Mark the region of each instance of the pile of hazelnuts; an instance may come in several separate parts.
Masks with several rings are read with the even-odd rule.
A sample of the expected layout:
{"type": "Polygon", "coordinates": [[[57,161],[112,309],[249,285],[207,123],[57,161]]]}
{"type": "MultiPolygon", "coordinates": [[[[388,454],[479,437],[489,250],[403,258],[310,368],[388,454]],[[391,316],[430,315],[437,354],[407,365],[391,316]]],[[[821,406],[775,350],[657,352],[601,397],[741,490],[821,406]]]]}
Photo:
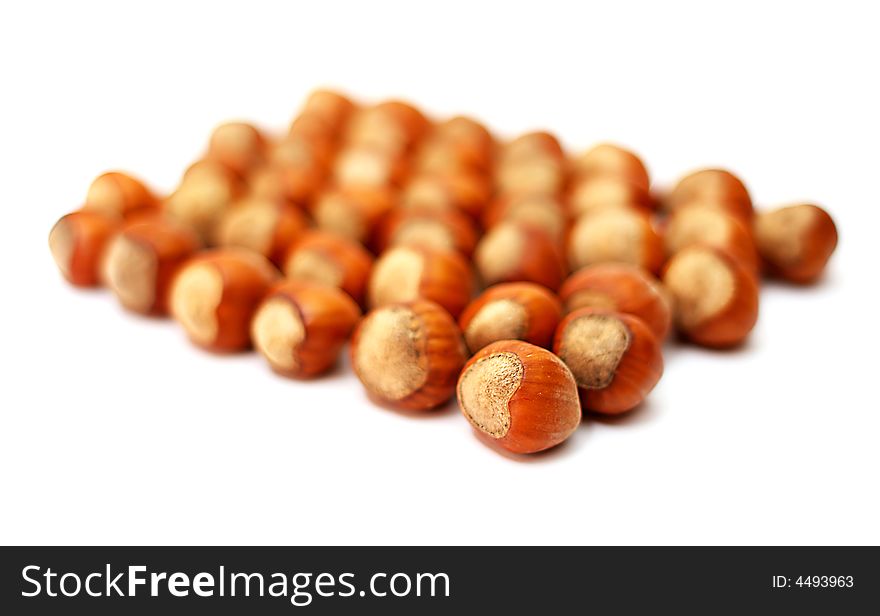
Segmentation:
{"type": "Polygon", "coordinates": [[[734,347],[746,338],[758,318],[759,279],[763,273],[801,284],[818,279],[837,244],[836,226],[824,209],[805,203],[757,213],[744,183],[729,171],[708,168],[686,176],[667,192],[652,191],[646,166],[632,151],[606,143],[571,158],[549,132],[533,132],[500,142],[482,124],[463,116],[435,122],[407,103],[392,101],[363,106],[336,92],[315,91],[282,138],[243,122],[217,126],[202,157],[188,168],[173,193],[161,197],[136,178],[121,172],[104,173],[92,182],[82,208],[61,218],[49,234],[50,249],[63,275],[76,286],[106,285],[127,309],[149,315],[172,315],[195,344],[217,353],[256,349],[276,372],[294,378],[314,377],[330,370],[349,340],[352,366],[370,397],[381,404],[419,412],[442,406],[455,394],[463,413],[483,441],[520,454],[552,448],[572,434],[585,414],[622,414],[640,405],[663,372],[662,346],[673,325],[682,339],[711,348],[734,347]]]}

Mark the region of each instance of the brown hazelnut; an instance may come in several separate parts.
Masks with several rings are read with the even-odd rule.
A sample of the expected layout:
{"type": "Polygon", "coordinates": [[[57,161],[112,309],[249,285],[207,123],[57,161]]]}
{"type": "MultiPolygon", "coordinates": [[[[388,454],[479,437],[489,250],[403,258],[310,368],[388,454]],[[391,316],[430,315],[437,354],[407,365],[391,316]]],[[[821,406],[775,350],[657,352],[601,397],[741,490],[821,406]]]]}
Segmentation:
{"type": "Polygon", "coordinates": [[[160,217],[155,217],[148,220],[134,222],[127,225],[109,241],[103,261],[103,280],[126,309],[143,314],[165,315],[168,310],[168,295],[172,281],[180,266],[201,248],[199,239],[192,229],[160,217]]]}
{"type": "Polygon", "coordinates": [[[560,301],[546,288],[537,284],[524,282],[498,284],[487,289],[475,300],[468,305],[458,320],[468,347],[472,353],[493,342],[500,340],[518,339],[547,348],[551,345],[554,333],[562,314],[560,301]]]}
{"type": "Polygon", "coordinates": [[[327,178],[332,151],[325,149],[330,146],[317,145],[313,142],[302,138],[291,137],[276,144],[269,152],[269,167],[276,175],[285,199],[301,207],[306,207],[312,200],[327,178]]]}
{"type": "Polygon", "coordinates": [[[316,90],[309,95],[301,111],[301,116],[309,116],[313,115],[322,119],[335,133],[340,130],[355,109],[355,104],[347,97],[339,93],[327,90],[316,90]]]}
{"type": "Polygon", "coordinates": [[[645,210],[651,210],[654,206],[653,199],[650,193],[640,186],[618,176],[604,175],[591,175],[574,180],[568,191],[567,201],[570,214],[575,217],[610,209],[631,208],[645,210]]]}
{"type": "Polygon", "coordinates": [[[537,154],[529,157],[514,158],[498,165],[495,172],[495,179],[497,192],[502,195],[516,195],[520,194],[539,195],[558,195],[563,189],[565,182],[565,171],[564,164],[556,158],[548,154],[537,154]]]}
{"type": "Polygon", "coordinates": [[[759,250],[767,270],[771,274],[799,284],[813,282],[821,275],[837,244],[838,236],[835,224],[829,214],[818,206],[807,204],[799,204],[759,213],[755,221],[755,232],[759,250]]]}
{"type": "Polygon", "coordinates": [[[564,160],[564,152],[560,142],[556,136],[546,131],[535,131],[522,134],[505,144],[501,150],[501,164],[516,159],[548,156],[559,162],[564,160]]]}
{"type": "Polygon", "coordinates": [[[726,253],[741,263],[750,271],[756,274],[759,270],[759,262],[757,250],[750,229],[738,218],[721,209],[706,208],[697,206],[680,207],[669,217],[663,229],[664,248],[667,258],[687,246],[695,244],[704,244],[713,246],[726,253]]]}
{"type": "Polygon", "coordinates": [[[445,403],[454,393],[456,380],[466,358],[464,346],[459,329],[452,317],[440,306],[430,301],[419,299],[411,302],[390,304],[372,310],[361,321],[354,334],[351,344],[351,358],[354,371],[372,398],[385,404],[409,410],[427,410],[445,403]]]}
{"type": "Polygon", "coordinates": [[[315,230],[307,232],[292,246],[284,260],[283,269],[286,276],[291,279],[304,280],[339,288],[348,294],[359,304],[363,304],[365,291],[373,263],[372,255],[359,244],[344,237],[333,233],[315,230]]]}
{"type": "Polygon", "coordinates": [[[495,200],[486,210],[482,218],[484,227],[489,230],[504,221],[510,221],[539,229],[543,231],[556,242],[562,242],[567,230],[567,220],[565,210],[557,198],[547,195],[521,195],[502,197],[495,200]]]}
{"type": "Polygon", "coordinates": [[[460,171],[452,173],[424,173],[411,178],[401,192],[399,206],[403,209],[427,211],[460,211],[474,218],[480,215],[489,199],[491,189],[487,178],[471,171],[460,171]]]}
{"type": "Polygon", "coordinates": [[[454,250],[468,257],[473,251],[477,241],[477,231],[471,219],[462,213],[453,210],[441,211],[395,210],[388,215],[379,226],[376,240],[378,249],[382,251],[391,246],[404,245],[414,245],[441,250],[454,250]]]}
{"type": "Polygon", "coordinates": [[[742,181],[736,176],[730,172],[722,169],[704,169],[688,175],[681,179],[667,197],[667,208],[673,210],[686,205],[694,205],[711,208],[722,209],[746,221],[751,221],[754,212],[750,195],[742,181]]]}
{"type": "Polygon", "coordinates": [[[49,235],[49,247],[55,262],[63,276],[73,285],[84,287],[96,286],[101,282],[100,267],[106,244],[114,232],[118,229],[120,222],[116,216],[106,214],[99,211],[87,211],[81,210],[63,216],[52,228],[49,235]]]}
{"type": "Polygon", "coordinates": [[[333,232],[366,245],[371,243],[377,225],[391,209],[393,201],[393,193],[387,188],[358,188],[346,187],[327,189],[319,195],[312,208],[312,214],[318,227],[323,230],[333,232]]]}
{"type": "Polygon", "coordinates": [[[220,246],[245,248],[269,258],[273,263],[280,266],[290,247],[308,227],[308,219],[299,209],[287,203],[255,198],[249,198],[235,204],[224,214],[217,231],[217,242],[220,246]]]}
{"type": "Polygon", "coordinates": [[[230,170],[216,162],[208,160],[202,160],[191,166],[186,172],[177,190],[169,196],[162,205],[163,211],[170,217],[194,229],[204,244],[212,246],[215,242],[216,228],[225,212],[233,202],[244,194],[245,188],[240,179],[230,170]]]}
{"type": "Polygon", "coordinates": [[[573,226],[568,241],[568,257],[569,265],[572,270],[586,266],[604,262],[618,262],[631,264],[656,273],[663,264],[664,257],[662,240],[653,227],[649,217],[640,211],[625,209],[609,209],[585,215],[579,218],[573,226]]]}
{"type": "Polygon", "coordinates": [[[534,453],[558,445],[574,433],[581,420],[581,411],[576,383],[570,370],[557,356],[540,347],[518,340],[506,340],[493,343],[481,349],[465,366],[458,381],[457,396],[462,412],[472,426],[483,439],[514,453],[534,453]]]}
{"type": "Polygon", "coordinates": [[[484,283],[490,285],[500,282],[533,282],[554,290],[558,288],[566,274],[564,259],[556,242],[540,229],[510,221],[506,221],[499,224],[485,234],[478,244],[474,254],[474,262],[484,283]]]}
{"type": "Polygon", "coordinates": [[[667,336],[671,327],[672,315],[670,300],[666,291],[658,280],[641,268],[623,263],[602,263],[580,269],[567,278],[558,292],[566,313],[587,307],[605,309],[630,314],[639,318],[651,329],[658,341],[663,341],[667,336]]]}
{"type": "Polygon", "coordinates": [[[206,158],[217,161],[241,177],[245,177],[251,170],[261,165],[265,159],[267,144],[266,140],[259,130],[251,124],[240,122],[231,122],[222,124],[216,127],[211,135],[206,158]]]}
{"type": "Polygon", "coordinates": [[[571,166],[573,175],[578,178],[601,176],[614,176],[638,187],[647,192],[650,186],[649,174],[642,160],[630,150],[614,144],[602,143],[593,147],[574,159],[571,166]]]}
{"type": "Polygon", "coordinates": [[[470,300],[473,288],[473,279],[469,263],[457,252],[437,250],[418,246],[406,245],[391,248],[382,254],[375,263],[370,276],[367,293],[367,303],[372,308],[392,303],[408,302],[420,298],[428,299],[440,305],[456,318],[470,300]]]}
{"type": "Polygon", "coordinates": [[[698,344],[709,347],[729,347],[740,343],[745,339],[756,323],[758,314],[758,288],[755,276],[727,254],[710,246],[694,245],[685,248],[674,255],[665,266],[662,279],[672,298],[676,324],[679,330],[685,337],[698,344]]]}
{"type": "Polygon", "coordinates": [[[250,346],[250,323],[254,312],[272,284],[281,276],[270,262],[259,254],[236,248],[225,248],[206,251],[198,254],[183,264],[172,282],[169,299],[171,315],[182,325],[188,336],[194,343],[209,350],[225,352],[243,350],[250,346]]]}
{"type": "Polygon", "coordinates": [[[347,294],[333,287],[299,280],[287,280],[278,283],[272,287],[256,311],[251,324],[251,335],[255,348],[266,358],[273,370],[286,376],[299,377],[310,377],[326,372],[335,364],[340,351],[350,336],[360,317],[360,309],[347,294]]]}
{"type": "Polygon", "coordinates": [[[158,206],[158,200],[149,188],[141,181],[126,173],[113,171],[105,173],[99,176],[93,181],[88,190],[85,203],[81,209],[88,211],[96,211],[113,216],[128,217],[156,210],[158,206]]]}
{"type": "Polygon", "coordinates": [[[658,382],[663,372],[663,361],[660,344],[649,327],[641,319],[629,314],[594,308],[581,308],[567,315],[557,329],[553,349],[571,370],[579,388],[583,406],[586,410],[606,414],[619,414],[630,410],[639,405],[658,382]]]}
{"type": "Polygon", "coordinates": [[[492,162],[494,146],[494,139],[486,127],[471,118],[457,116],[436,124],[429,137],[419,145],[419,154],[424,158],[423,150],[445,151],[462,166],[484,171],[488,170],[492,162]]]}
{"type": "Polygon", "coordinates": [[[374,147],[362,146],[344,148],[339,152],[334,162],[332,174],[334,183],[339,186],[365,188],[381,188],[400,185],[406,174],[405,160],[395,155],[390,155],[374,147]]]}

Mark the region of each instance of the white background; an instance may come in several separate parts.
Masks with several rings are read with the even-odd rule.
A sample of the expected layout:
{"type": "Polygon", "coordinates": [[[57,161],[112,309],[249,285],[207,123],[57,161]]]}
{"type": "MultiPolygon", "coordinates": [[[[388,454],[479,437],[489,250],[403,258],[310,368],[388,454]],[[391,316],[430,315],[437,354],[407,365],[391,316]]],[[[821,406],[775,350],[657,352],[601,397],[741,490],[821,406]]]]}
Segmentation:
{"type": "Polygon", "coordinates": [[[212,3],[23,2],[0,9],[2,233],[2,384],[0,388],[0,543],[321,543],[880,544],[878,356],[878,172],[880,140],[877,15],[868,13],[871,3],[662,3],[483,3],[446,1],[435,3],[212,3]],[[620,421],[589,421],[567,444],[547,454],[514,461],[483,446],[455,408],[416,418],[370,405],[347,365],[320,382],[302,383],[277,378],[257,356],[215,357],[193,349],[173,323],[126,315],[106,293],[71,290],[55,272],[45,241],[54,219],[79,206],[91,177],[110,167],[136,171],[162,190],[171,189],[186,165],[198,155],[214,123],[240,117],[283,130],[308,91],[320,85],[339,87],[364,100],[405,96],[435,115],[469,112],[505,136],[539,127],[557,131],[573,151],[610,138],[642,153],[659,184],[668,184],[693,167],[722,164],[743,175],[761,206],[808,199],[826,205],[840,224],[841,243],[825,280],[813,289],[766,285],[759,323],[746,349],[723,353],[669,345],[665,377],[643,409],[620,421]]]}

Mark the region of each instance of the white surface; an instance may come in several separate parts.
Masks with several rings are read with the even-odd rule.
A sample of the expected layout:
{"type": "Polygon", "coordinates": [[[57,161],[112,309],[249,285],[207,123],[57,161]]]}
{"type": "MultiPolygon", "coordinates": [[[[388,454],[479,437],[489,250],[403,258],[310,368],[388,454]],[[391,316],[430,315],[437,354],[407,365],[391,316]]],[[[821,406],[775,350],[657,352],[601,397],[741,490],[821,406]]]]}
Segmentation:
{"type": "Polygon", "coordinates": [[[0,472],[2,543],[429,543],[733,543],[880,543],[878,358],[878,117],[876,16],[868,3],[738,3],[722,10],[703,3],[538,3],[523,7],[445,1],[431,11],[422,3],[148,3],[5,3],[0,11],[3,211],[0,472]],[[827,206],[840,224],[841,243],[827,279],[816,288],[765,287],[760,321],[747,349],[727,354],[671,346],[665,376],[646,407],[624,421],[587,423],[563,448],[517,462],[482,446],[455,409],[415,418],[373,407],[347,369],[320,382],[298,383],[275,377],[255,355],[219,359],[191,348],[173,323],[126,315],[106,293],[73,291],[55,273],[45,241],[53,220],[78,205],[91,178],[106,168],[132,169],[167,190],[202,147],[213,124],[236,116],[283,129],[308,91],[324,83],[366,98],[404,96],[436,114],[471,113],[506,135],[541,126],[558,132],[572,149],[613,138],[642,152],[658,182],[668,183],[695,166],[724,165],[741,173],[762,205],[809,198],[827,206]]]}

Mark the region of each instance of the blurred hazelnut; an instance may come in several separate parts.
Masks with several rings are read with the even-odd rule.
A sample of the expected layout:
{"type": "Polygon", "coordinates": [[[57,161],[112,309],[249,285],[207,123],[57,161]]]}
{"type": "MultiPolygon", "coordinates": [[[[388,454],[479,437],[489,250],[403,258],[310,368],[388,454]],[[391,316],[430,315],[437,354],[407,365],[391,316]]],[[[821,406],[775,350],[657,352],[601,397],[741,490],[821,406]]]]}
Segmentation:
{"type": "Polygon", "coordinates": [[[812,282],[820,277],[837,244],[838,236],[835,223],[827,212],[818,206],[806,204],[800,204],[776,209],[758,214],[755,221],[755,233],[761,256],[769,273],[793,282],[802,283],[812,282]]]}
{"type": "Polygon", "coordinates": [[[567,278],[560,289],[559,296],[567,313],[586,307],[605,309],[630,314],[639,318],[650,328],[658,340],[662,342],[668,335],[672,319],[671,303],[667,293],[658,280],[641,268],[623,263],[602,263],[580,269],[567,278]]]}
{"type": "Polygon", "coordinates": [[[289,248],[308,227],[308,221],[305,215],[295,207],[287,203],[254,198],[249,198],[235,204],[224,214],[217,231],[217,242],[220,246],[246,248],[262,255],[280,266],[289,248]]]}
{"type": "Polygon", "coordinates": [[[468,257],[473,251],[477,241],[477,231],[471,219],[462,213],[454,210],[442,211],[394,210],[380,223],[377,235],[377,246],[380,251],[390,246],[405,245],[414,245],[441,250],[454,250],[468,257]]]}
{"type": "Polygon", "coordinates": [[[678,208],[669,218],[664,226],[663,235],[665,253],[668,257],[687,246],[695,244],[706,244],[722,250],[739,262],[754,274],[760,270],[757,250],[750,229],[738,218],[721,209],[703,208],[696,205],[678,208]]]}
{"type": "Polygon", "coordinates": [[[85,203],[81,209],[88,211],[95,211],[114,216],[128,217],[150,211],[154,211],[158,205],[158,201],[154,194],[141,181],[126,173],[113,171],[105,173],[99,176],[93,181],[88,190],[85,203]]]}
{"type": "Polygon", "coordinates": [[[315,230],[305,232],[291,248],[285,258],[283,265],[284,274],[289,278],[314,282],[338,288],[347,293],[359,304],[363,304],[365,291],[373,263],[372,256],[358,243],[333,233],[315,230]]]}
{"type": "Polygon", "coordinates": [[[63,216],[52,228],[49,235],[49,247],[54,260],[62,275],[73,285],[84,287],[97,286],[101,280],[100,270],[101,262],[107,242],[120,225],[120,220],[115,216],[96,211],[87,211],[81,210],[63,216]]]}
{"type": "Polygon", "coordinates": [[[742,181],[736,176],[728,171],[721,169],[704,169],[690,174],[681,179],[666,198],[667,208],[672,211],[680,207],[688,205],[694,205],[711,208],[722,209],[746,221],[751,221],[754,213],[751,198],[748,191],[742,181]]]}
{"type": "Polygon", "coordinates": [[[593,147],[574,159],[571,166],[573,175],[578,178],[601,176],[611,176],[619,178],[642,189],[647,192],[650,186],[649,174],[642,160],[630,150],[611,143],[602,143],[593,147]]]}
{"type": "Polygon", "coordinates": [[[484,283],[489,285],[501,282],[532,282],[543,285],[551,290],[558,288],[566,274],[564,259],[558,245],[545,233],[540,229],[509,221],[499,224],[486,233],[479,242],[474,254],[474,262],[484,283]]]}
{"type": "Polygon", "coordinates": [[[605,262],[615,262],[626,263],[637,266],[652,272],[657,272],[662,265],[664,258],[662,240],[654,229],[648,216],[636,210],[620,209],[611,209],[585,215],[579,218],[572,228],[568,242],[568,253],[569,267],[573,269],[605,262]]]}

